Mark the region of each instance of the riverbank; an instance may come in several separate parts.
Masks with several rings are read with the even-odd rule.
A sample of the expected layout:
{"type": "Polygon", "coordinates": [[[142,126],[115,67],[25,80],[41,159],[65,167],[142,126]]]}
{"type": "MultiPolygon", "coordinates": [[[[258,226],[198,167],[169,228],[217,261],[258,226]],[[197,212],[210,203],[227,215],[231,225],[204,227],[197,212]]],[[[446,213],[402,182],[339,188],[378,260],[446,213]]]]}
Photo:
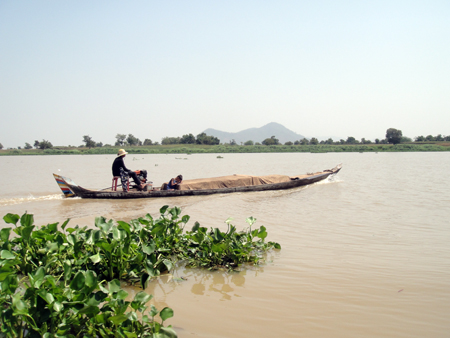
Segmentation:
{"type": "MultiPolygon", "coordinates": [[[[389,144],[367,144],[345,145],[274,145],[270,146],[260,145],[247,146],[231,145],[202,145],[192,144],[186,145],[182,144],[170,145],[134,146],[127,147],[123,146],[129,154],[170,154],[219,153],[289,153],[293,152],[316,153],[343,152],[423,152],[450,151],[450,142],[436,142],[434,143],[409,143],[393,145],[389,144]]],[[[0,156],[11,155],[68,155],[72,154],[76,155],[85,154],[116,154],[120,147],[77,148],[73,147],[55,147],[51,149],[10,149],[0,150],[0,156]]]]}

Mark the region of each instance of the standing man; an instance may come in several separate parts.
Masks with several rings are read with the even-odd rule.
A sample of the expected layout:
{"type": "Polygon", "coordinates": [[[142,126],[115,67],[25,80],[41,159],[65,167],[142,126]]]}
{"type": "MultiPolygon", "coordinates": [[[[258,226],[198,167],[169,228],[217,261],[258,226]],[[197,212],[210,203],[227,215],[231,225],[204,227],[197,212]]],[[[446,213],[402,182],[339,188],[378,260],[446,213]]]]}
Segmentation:
{"type": "Polygon", "coordinates": [[[123,169],[123,172],[129,176],[132,177],[139,190],[143,190],[143,187],[139,178],[137,174],[133,171],[129,169],[125,166],[124,159],[127,154],[128,154],[124,149],[120,149],[118,152],[117,156],[114,161],[112,166],[112,170],[113,176],[121,176],[121,170],[119,169],[123,169]]]}

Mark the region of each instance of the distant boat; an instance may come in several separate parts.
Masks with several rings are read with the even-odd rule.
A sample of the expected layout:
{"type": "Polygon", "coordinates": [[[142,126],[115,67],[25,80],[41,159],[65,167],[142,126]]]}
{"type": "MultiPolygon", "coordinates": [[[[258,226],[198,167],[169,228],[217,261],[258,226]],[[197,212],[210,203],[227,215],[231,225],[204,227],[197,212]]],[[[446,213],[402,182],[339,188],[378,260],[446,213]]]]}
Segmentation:
{"type": "Polygon", "coordinates": [[[139,191],[134,187],[130,187],[130,191],[114,191],[110,188],[102,190],[94,190],[86,189],[78,185],[69,178],[54,174],[54,178],[66,197],[76,197],[96,199],[125,199],[148,198],[187,196],[218,194],[241,192],[276,190],[290,189],[315,183],[327,179],[329,176],[337,174],[342,168],[342,163],[331,169],[318,172],[295,176],[277,175],[258,176],[242,175],[237,175],[189,180],[185,180],[179,185],[177,190],[166,190],[159,188],[153,188],[147,191],[139,191]]]}

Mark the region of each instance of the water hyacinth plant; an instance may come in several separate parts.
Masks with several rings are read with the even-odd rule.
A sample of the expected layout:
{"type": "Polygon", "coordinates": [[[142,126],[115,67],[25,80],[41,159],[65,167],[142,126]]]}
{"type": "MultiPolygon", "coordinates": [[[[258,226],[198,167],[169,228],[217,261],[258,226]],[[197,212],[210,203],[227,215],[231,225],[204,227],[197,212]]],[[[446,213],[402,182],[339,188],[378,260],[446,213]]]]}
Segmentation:
{"type": "Polygon", "coordinates": [[[180,217],[181,208],[164,206],[160,210],[160,216],[155,220],[150,214],[128,222],[107,220],[103,217],[96,217],[94,230],[78,226],[68,227],[69,219],[60,226],[57,222],[36,228],[32,214],[17,215],[8,214],[2,219],[15,227],[0,229],[0,337],[177,337],[171,326],[164,327],[164,321],[173,316],[173,310],[167,307],[159,311],[152,305],[149,310],[147,304],[152,296],[143,291],[137,294],[131,302],[125,300],[128,294],[120,288],[120,279],[139,283],[145,289],[152,278],[172,269],[177,261],[183,260],[193,267],[236,269],[244,263],[258,264],[262,258],[262,254],[272,248],[280,248],[279,243],[263,242],[267,235],[265,227],[251,230],[255,218],[247,218],[249,229],[238,233],[228,218],[228,232],[222,232],[218,229],[208,229],[195,223],[191,231],[184,232],[184,228],[189,219],[187,215],[180,217]],[[136,312],[144,313],[140,318],[136,312]],[[161,321],[156,320],[157,315],[161,321]]]}

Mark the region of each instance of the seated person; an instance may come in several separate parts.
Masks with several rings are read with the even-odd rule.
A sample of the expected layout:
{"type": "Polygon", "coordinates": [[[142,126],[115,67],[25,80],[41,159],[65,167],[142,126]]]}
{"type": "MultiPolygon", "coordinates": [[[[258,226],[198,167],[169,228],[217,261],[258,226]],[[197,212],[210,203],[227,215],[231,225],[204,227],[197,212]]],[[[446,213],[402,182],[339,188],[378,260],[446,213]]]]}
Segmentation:
{"type": "Polygon", "coordinates": [[[121,176],[120,171],[121,167],[122,168],[124,173],[133,178],[134,181],[137,186],[138,190],[142,190],[145,185],[145,184],[141,182],[137,174],[133,171],[127,168],[124,163],[124,159],[127,153],[124,149],[120,149],[118,152],[117,156],[114,161],[112,166],[112,170],[113,176],[121,176]]]}
{"type": "Polygon", "coordinates": [[[178,175],[176,178],[172,178],[167,185],[166,190],[178,190],[178,185],[181,184],[182,180],[183,180],[183,176],[182,175],[178,175]]]}

